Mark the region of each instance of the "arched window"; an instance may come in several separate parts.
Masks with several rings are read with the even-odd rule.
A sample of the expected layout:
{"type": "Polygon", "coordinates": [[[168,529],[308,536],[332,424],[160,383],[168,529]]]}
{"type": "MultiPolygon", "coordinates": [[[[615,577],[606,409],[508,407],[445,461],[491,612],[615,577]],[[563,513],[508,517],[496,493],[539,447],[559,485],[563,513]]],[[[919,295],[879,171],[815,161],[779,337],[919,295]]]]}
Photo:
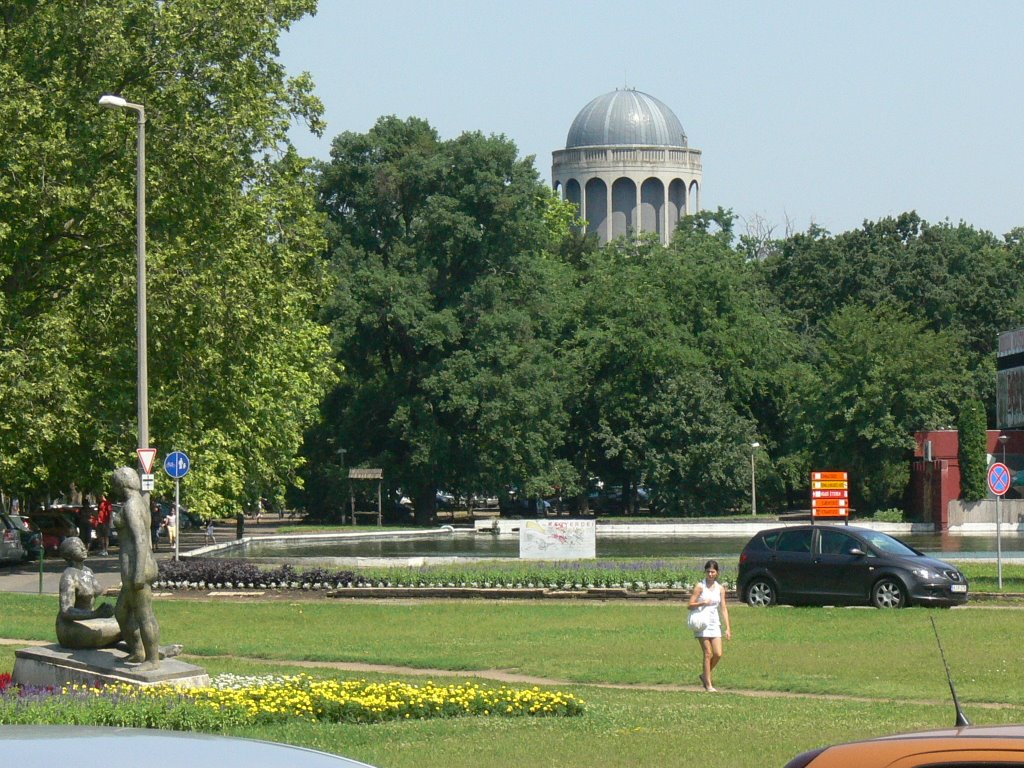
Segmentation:
{"type": "Polygon", "coordinates": [[[610,239],[623,236],[637,229],[637,190],[635,182],[628,178],[618,178],[612,185],[612,230],[610,234],[610,239]]]}

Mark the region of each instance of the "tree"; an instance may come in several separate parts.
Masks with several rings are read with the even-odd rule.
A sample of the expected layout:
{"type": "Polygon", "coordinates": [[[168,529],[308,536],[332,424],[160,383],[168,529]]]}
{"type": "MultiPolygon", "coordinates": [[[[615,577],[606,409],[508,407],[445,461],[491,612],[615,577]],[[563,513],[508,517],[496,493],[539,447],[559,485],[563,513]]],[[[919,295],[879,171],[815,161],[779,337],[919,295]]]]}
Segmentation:
{"type": "Polygon", "coordinates": [[[650,237],[622,238],[593,253],[584,269],[582,311],[573,344],[582,382],[572,402],[572,430],[570,442],[583,481],[591,475],[631,488],[648,483],[659,511],[673,515],[718,513],[740,507],[749,487],[746,478],[734,470],[749,461],[749,443],[758,438],[776,450],[785,431],[776,416],[784,410],[784,387],[796,338],[787,328],[785,320],[771,305],[754,263],[732,247],[731,215],[721,210],[683,219],[668,249],[650,237]]]}
{"type": "Polygon", "coordinates": [[[126,0],[71,3],[0,3],[0,77],[9,88],[0,107],[0,130],[5,148],[0,167],[0,366],[0,407],[10,416],[0,428],[0,487],[56,493],[73,485],[99,491],[114,465],[135,463],[135,126],[129,116],[97,107],[99,95],[111,92],[145,105],[147,117],[147,224],[151,443],[163,453],[179,447],[192,454],[191,505],[203,514],[265,495],[278,495],[293,475],[302,433],[332,376],[326,333],[313,319],[321,284],[322,220],[315,212],[312,177],[287,141],[287,130],[296,118],[319,130],[319,108],[308,77],[288,78],[276,59],[278,34],[315,7],[313,0],[179,0],[173,3],[126,0]]]}
{"type": "Polygon", "coordinates": [[[951,331],[930,331],[923,321],[913,319],[900,309],[885,305],[871,308],[853,302],[836,312],[826,323],[818,339],[818,358],[815,362],[823,384],[807,412],[817,449],[815,459],[820,466],[850,469],[854,507],[867,511],[901,504],[909,481],[909,465],[915,431],[933,429],[952,423],[954,413],[969,387],[963,364],[963,340],[951,331]]]}
{"type": "Polygon", "coordinates": [[[437,488],[466,491],[505,489],[513,483],[530,494],[558,485],[565,471],[554,455],[563,430],[565,374],[561,367],[557,342],[568,319],[560,292],[570,288],[568,269],[550,255],[557,247],[561,205],[539,180],[530,160],[518,160],[515,145],[506,139],[471,132],[443,142],[425,120],[384,117],[366,134],[345,133],[334,139],[331,161],[321,169],[320,201],[329,218],[335,291],[325,317],[333,330],[338,361],[344,373],[307,445],[312,455],[327,437],[346,450],[351,463],[384,467],[387,480],[411,497],[420,523],[433,519],[437,488]]]}
{"type": "Polygon", "coordinates": [[[987,437],[985,413],[980,401],[972,399],[965,402],[958,415],[957,425],[959,438],[958,453],[960,472],[961,497],[964,501],[973,502],[985,499],[988,493],[987,480],[987,437]]]}

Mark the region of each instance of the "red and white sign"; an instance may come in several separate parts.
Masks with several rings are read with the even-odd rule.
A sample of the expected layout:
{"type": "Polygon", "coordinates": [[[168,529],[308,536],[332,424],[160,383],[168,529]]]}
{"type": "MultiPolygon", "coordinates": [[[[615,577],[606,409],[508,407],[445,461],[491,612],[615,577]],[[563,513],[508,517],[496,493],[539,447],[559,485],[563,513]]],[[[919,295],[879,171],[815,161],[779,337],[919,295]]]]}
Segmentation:
{"type": "Polygon", "coordinates": [[[138,448],[137,452],[143,472],[146,474],[152,474],[153,467],[155,459],[158,450],[154,448],[138,448]]]}

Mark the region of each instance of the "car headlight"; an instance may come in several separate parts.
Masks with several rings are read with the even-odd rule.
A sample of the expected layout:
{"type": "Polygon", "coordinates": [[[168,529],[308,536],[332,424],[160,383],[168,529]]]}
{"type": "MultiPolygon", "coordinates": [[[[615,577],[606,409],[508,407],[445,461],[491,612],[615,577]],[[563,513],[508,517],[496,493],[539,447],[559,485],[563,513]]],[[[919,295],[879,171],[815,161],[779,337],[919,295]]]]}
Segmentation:
{"type": "Polygon", "coordinates": [[[919,578],[926,580],[939,579],[941,575],[936,572],[922,568],[917,569],[912,569],[912,573],[919,578]]]}

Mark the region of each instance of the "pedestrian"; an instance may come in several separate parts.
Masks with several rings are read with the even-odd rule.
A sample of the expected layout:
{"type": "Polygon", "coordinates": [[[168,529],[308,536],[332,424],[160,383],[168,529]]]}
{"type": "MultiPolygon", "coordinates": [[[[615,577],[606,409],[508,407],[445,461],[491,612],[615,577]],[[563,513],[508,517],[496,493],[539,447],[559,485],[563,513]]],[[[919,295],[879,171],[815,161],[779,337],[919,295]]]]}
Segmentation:
{"type": "Polygon", "coordinates": [[[101,556],[108,556],[109,538],[113,508],[111,503],[107,496],[102,495],[98,508],[97,519],[98,523],[96,531],[101,556]]]}
{"type": "Polygon", "coordinates": [[[719,572],[719,563],[714,560],[708,560],[704,566],[705,578],[696,585],[688,605],[690,615],[687,622],[701,646],[703,657],[703,670],[699,678],[704,689],[709,692],[716,692],[712,678],[713,672],[723,656],[723,623],[725,639],[731,639],[731,627],[724,588],[718,580],[719,572]]]}
{"type": "Polygon", "coordinates": [[[173,509],[163,520],[163,525],[167,532],[170,547],[173,549],[177,538],[177,514],[173,509]]]}
{"type": "Polygon", "coordinates": [[[91,509],[87,501],[83,498],[82,503],[78,511],[78,536],[88,551],[91,547],[93,535],[91,518],[92,514],[91,509]]]}
{"type": "Polygon", "coordinates": [[[215,544],[216,542],[214,531],[214,522],[212,518],[207,521],[205,539],[205,544],[215,544]]]}

